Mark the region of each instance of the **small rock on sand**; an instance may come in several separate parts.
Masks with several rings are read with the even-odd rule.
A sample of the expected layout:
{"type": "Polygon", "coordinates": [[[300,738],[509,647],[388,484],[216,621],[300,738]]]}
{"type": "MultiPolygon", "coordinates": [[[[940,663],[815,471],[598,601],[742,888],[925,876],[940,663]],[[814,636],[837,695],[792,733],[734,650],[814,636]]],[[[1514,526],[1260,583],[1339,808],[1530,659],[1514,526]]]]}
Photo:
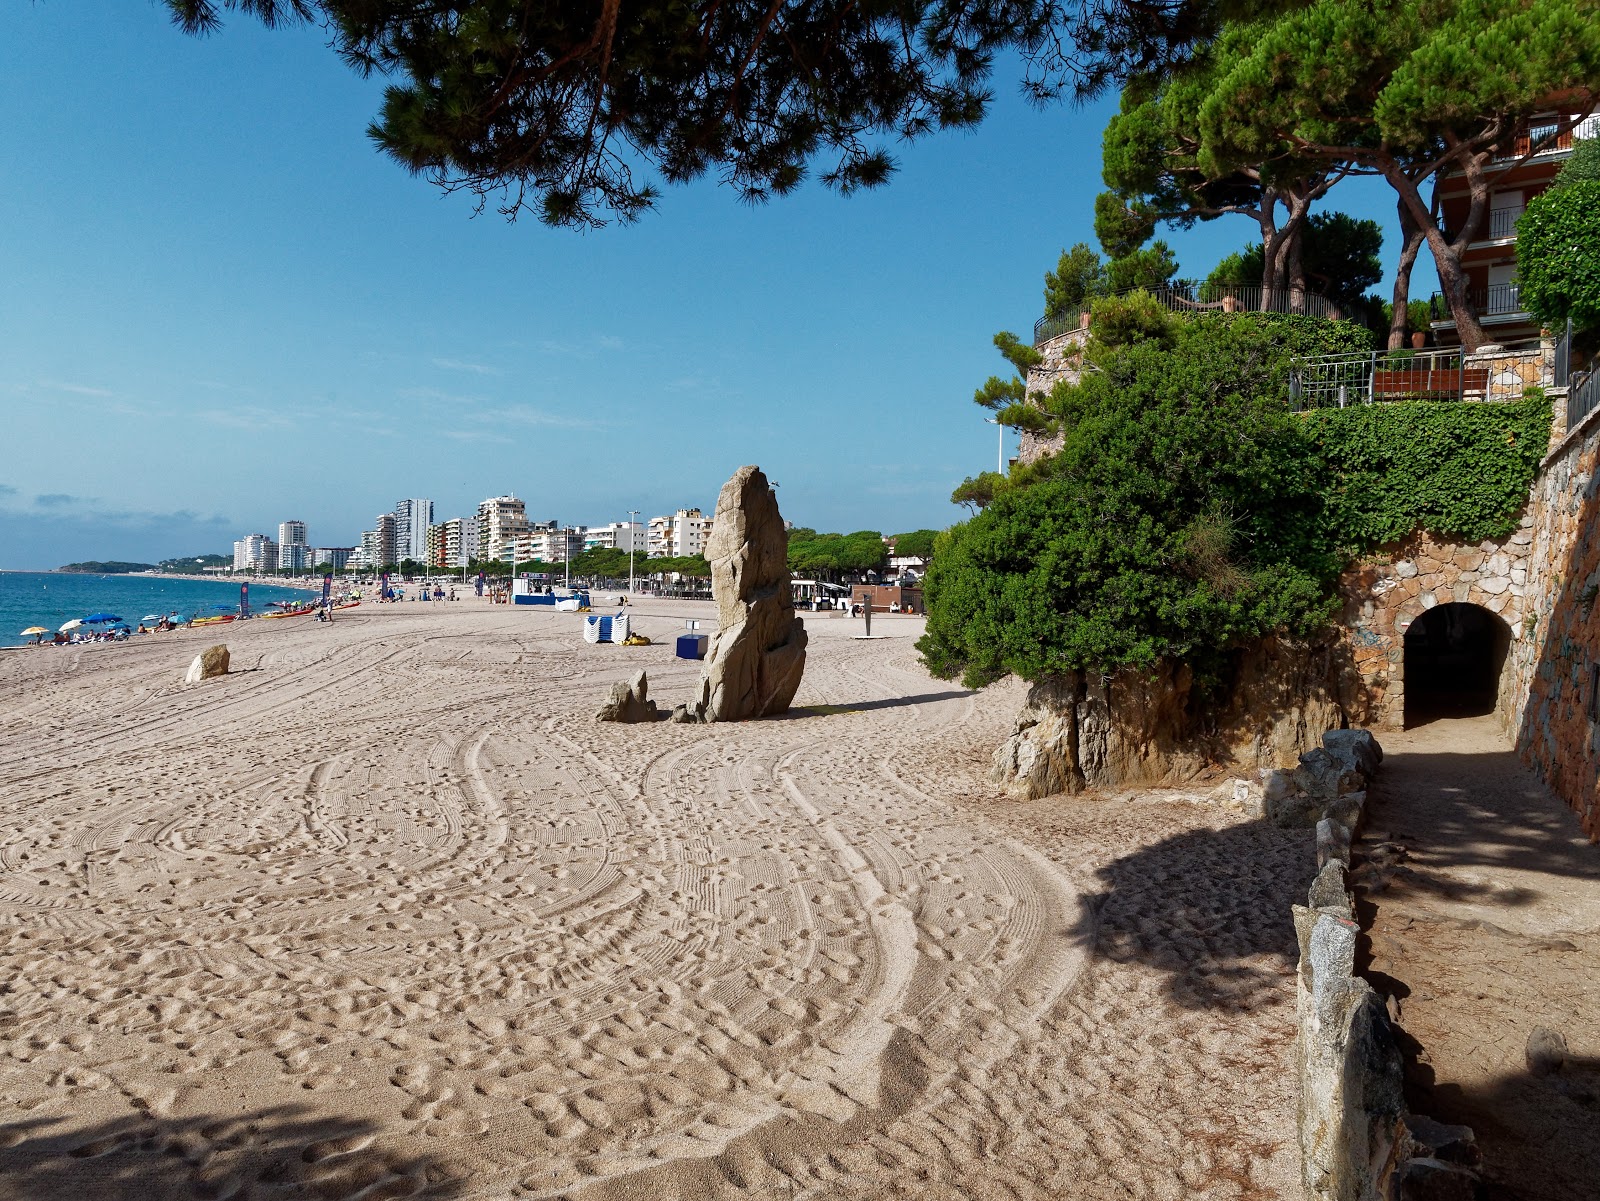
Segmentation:
{"type": "Polygon", "coordinates": [[[195,658],[189,668],[185,678],[185,683],[190,684],[228,674],[230,661],[230,654],[227,646],[220,644],[208,648],[195,658]]]}

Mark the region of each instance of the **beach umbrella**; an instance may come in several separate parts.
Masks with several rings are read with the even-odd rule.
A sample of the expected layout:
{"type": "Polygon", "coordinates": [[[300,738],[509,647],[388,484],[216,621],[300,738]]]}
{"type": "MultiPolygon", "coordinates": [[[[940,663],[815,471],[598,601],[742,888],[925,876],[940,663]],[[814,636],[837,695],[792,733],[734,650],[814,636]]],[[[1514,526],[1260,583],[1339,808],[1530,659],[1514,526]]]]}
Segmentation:
{"type": "Polygon", "coordinates": [[[143,622],[158,622],[164,619],[162,614],[152,614],[150,615],[146,615],[140,619],[143,622]]]}
{"type": "Polygon", "coordinates": [[[52,632],[44,627],[37,626],[33,626],[20,632],[22,636],[40,635],[52,632]]]}
{"type": "Polygon", "coordinates": [[[98,613],[89,616],[83,619],[85,622],[94,624],[103,623],[111,623],[120,622],[123,620],[120,616],[107,613],[98,613]]]}
{"type": "Polygon", "coordinates": [[[79,627],[85,623],[80,619],[72,619],[65,623],[59,627],[59,632],[65,632],[79,627]]]}

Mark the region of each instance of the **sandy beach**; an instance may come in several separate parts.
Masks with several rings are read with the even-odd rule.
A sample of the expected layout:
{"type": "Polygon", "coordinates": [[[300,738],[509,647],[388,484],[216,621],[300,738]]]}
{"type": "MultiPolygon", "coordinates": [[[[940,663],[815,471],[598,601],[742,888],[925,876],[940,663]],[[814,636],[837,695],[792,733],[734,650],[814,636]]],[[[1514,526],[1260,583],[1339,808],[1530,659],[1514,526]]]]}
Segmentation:
{"type": "Polygon", "coordinates": [[[469,602],[359,607],[328,626],[296,619],[9,655],[0,660],[0,1198],[650,1198],[1279,1198],[1299,1196],[1292,1060],[1294,942],[1287,909],[1312,875],[1310,834],[1272,829],[1203,791],[1013,803],[986,780],[988,755],[1008,729],[1022,692],[1014,682],[974,694],[928,676],[915,659],[918,619],[879,618],[868,642],[854,620],[809,615],[810,659],[794,712],[783,720],[715,727],[597,725],[591,717],[612,683],[645,666],[658,703],[685,699],[699,671],[665,646],[688,615],[715,620],[710,604],[641,602],[634,623],[663,646],[585,646],[576,616],[469,602]],[[234,674],[200,686],[180,683],[190,658],[217,640],[231,645],[234,674]]]}

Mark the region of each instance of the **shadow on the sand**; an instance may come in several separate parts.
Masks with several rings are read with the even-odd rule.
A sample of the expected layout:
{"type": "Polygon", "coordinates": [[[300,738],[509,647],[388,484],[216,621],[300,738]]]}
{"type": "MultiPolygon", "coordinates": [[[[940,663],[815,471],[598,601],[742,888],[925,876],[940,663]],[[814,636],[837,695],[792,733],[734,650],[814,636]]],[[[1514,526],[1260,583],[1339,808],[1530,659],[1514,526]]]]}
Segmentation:
{"type": "Polygon", "coordinates": [[[1593,1201],[1600,1172],[1600,1057],[1570,1056],[1557,1070],[1543,1075],[1522,1071],[1498,1077],[1480,1088],[1466,1089],[1457,1084],[1434,1085],[1426,1065],[1408,1065],[1407,1099],[1413,1109],[1440,1121],[1471,1126],[1482,1154],[1487,1195],[1497,1201],[1593,1201]]]}
{"type": "Polygon", "coordinates": [[[963,689],[942,692],[864,701],[852,701],[839,704],[824,704],[796,706],[784,713],[775,717],[779,720],[798,720],[849,713],[881,710],[936,703],[942,701],[965,698],[974,694],[963,689]]]}
{"type": "Polygon", "coordinates": [[[1456,901],[1491,900],[1500,907],[1520,907],[1541,897],[1538,891],[1497,881],[1492,873],[1508,869],[1600,883],[1600,852],[1585,838],[1576,817],[1520,764],[1511,750],[1491,750],[1473,753],[1408,751],[1378,773],[1367,810],[1367,831],[1362,847],[1363,873],[1383,875],[1383,891],[1394,897],[1432,895],[1456,901]]]}
{"type": "Polygon", "coordinates": [[[1092,940],[1097,954],[1117,962],[1150,966],[1165,973],[1167,994],[1180,1006],[1247,1013],[1264,1004],[1281,1000],[1299,957],[1289,906],[1303,901],[1316,870],[1313,834],[1306,830],[1286,830],[1258,821],[1215,829],[1191,830],[1129,853],[1096,871],[1105,890],[1084,900],[1077,935],[1092,940]]]}
{"type": "Polygon", "coordinates": [[[32,1201],[150,1201],[172,1197],[225,1198],[261,1195],[333,1199],[355,1196],[448,1198],[459,1196],[466,1182],[459,1173],[428,1157],[403,1157],[373,1146],[377,1127],[369,1122],[328,1116],[301,1106],[169,1119],[146,1114],[87,1124],[65,1118],[16,1120],[0,1124],[0,1195],[32,1201]]]}

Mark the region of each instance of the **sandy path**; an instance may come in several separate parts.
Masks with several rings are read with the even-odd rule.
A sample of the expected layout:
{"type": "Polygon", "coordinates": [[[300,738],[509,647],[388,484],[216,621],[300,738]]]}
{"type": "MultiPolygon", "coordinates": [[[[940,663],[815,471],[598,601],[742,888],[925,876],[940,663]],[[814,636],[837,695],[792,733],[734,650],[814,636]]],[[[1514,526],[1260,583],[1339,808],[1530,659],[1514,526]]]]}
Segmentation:
{"type": "MultiPolygon", "coordinates": [[[[891,622],[887,640],[854,641],[854,622],[815,619],[798,712],[784,720],[734,727],[599,726],[590,717],[611,681],[644,664],[660,701],[686,695],[697,670],[666,649],[584,648],[572,616],[464,604],[352,610],[333,625],[255,622],[226,632],[237,674],[195,689],[176,683],[205,634],[151,637],[136,644],[8,655],[0,670],[0,1197],[720,1197],[1284,1196],[1291,1185],[1285,901],[1309,861],[1305,844],[1178,797],[999,809],[981,771],[1018,701],[1013,688],[976,697],[931,679],[914,663],[915,621],[891,622]]],[[[692,605],[651,605],[637,624],[665,639],[692,605]]]]}
{"type": "Polygon", "coordinates": [[[1589,1201],[1600,1192],[1600,1010],[1593,999],[1600,976],[1600,848],[1589,843],[1574,815],[1521,764],[1493,717],[1439,721],[1383,739],[1386,755],[1369,807],[1369,825],[1358,845],[1356,880],[1369,920],[1371,965],[1385,991],[1396,996],[1409,1055],[1408,1100],[1416,1112],[1473,1127],[1485,1158],[1484,1173],[1490,1197],[1531,1201],[1589,1201]],[[1530,1072],[1525,1058],[1529,1036],[1541,1025],[1562,1033],[1572,1055],[1563,1071],[1545,1076],[1530,1072]]]}

